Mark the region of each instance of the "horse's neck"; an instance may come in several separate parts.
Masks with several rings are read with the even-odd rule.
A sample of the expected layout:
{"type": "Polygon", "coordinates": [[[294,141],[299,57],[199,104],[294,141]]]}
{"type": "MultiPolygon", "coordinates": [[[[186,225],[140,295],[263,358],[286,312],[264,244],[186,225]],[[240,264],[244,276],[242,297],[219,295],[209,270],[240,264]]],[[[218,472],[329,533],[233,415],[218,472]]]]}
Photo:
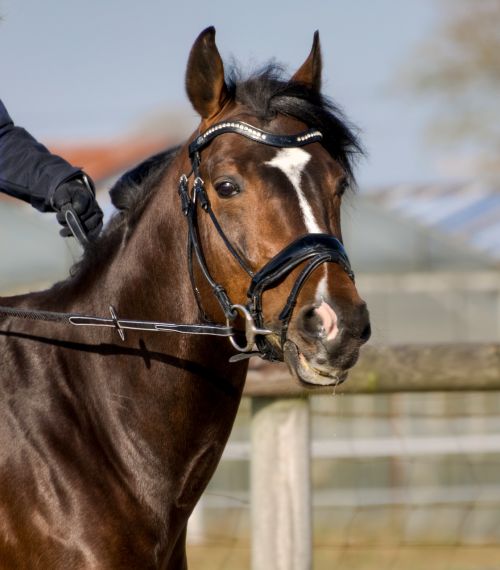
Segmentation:
{"type": "MultiPolygon", "coordinates": [[[[36,397],[23,399],[23,406],[32,406],[44,389],[49,394],[53,413],[46,431],[57,433],[57,441],[66,441],[68,451],[88,457],[89,470],[94,465],[102,466],[98,475],[103,486],[111,489],[110,494],[129,497],[126,504],[140,505],[153,530],[166,530],[165,536],[177,535],[185,525],[189,514],[215,469],[230,432],[239,404],[246,368],[244,363],[229,365],[230,347],[227,339],[165,333],[128,332],[124,343],[112,329],[76,327],[66,324],[12,320],[9,331],[18,352],[32,367],[36,397]],[[76,432],[81,446],[75,448],[72,437],[76,432]],[[44,360],[51,365],[40,366],[44,360]]],[[[128,239],[121,239],[119,233],[103,242],[96,264],[88,264],[74,277],[44,293],[6,300],[8,304],[41,309],[104,316],[112,303],[122,318],[146,320],[168,320],[187,323],[199,322],[200,317],[189,278],[186,248],[187,229],[178,202],[176,187],[155,192],[128,239]]],[[[121,509],[115,516],[126,516],[121,509]]]]}
{"type": "MultiPolygon", "coordinates": [[[[73,370],[72,383],[85,385],[94,392],[95,419],[106,432],[105,439],[113,442],[113,450],[131,479],[128,484],[142,492],[141,499],[156,511],[160,505],[189,512],[215,468],[230,431],[240,400],[246,365],[228,365],[230,351],[227,339],[163,333],[127,333],[126,343],[121,344],[114,332],[97,330],[91,334],[99,351],[105,343],[107,355],[84,355],[95,376],[89,380],[87,372],[73,370]]],[[[173,192],[170,201],[161,188],[154,196],[128,240],[124,240],[112,254],[109,263],[102,264],[97,273],[80,276],[65,294],[75,293],[76,297],[71,308],[86,313],[105,314],[108,305],[114,305],[120,317],[144,320],[167,320],[184,323],[199,322],[200,316],[189,278],[186,249],[187,229],[173,192]]]]}
{"type": "MultiPolygon", "coordinates": [[[[179,205],[176,189],[172,187],[172,181],[167,178],[163,187],[155,192],[141,215],[141,219],[130,228],[125,220],[123,224],[127,229],[115,231],[102,245],[105,251],[103,255],[96,254],[96,266],[86,267],[83,263],[83,270],[63,285],[61,291],[63,300],[76,312],[106,311],[111,304],[120,311],[120,317],[144,320],[164,320],[168,318],[196,318],[197,306],[191,290],[186,253],[187,226],[179,205]]],[[[59,299],[53,298],[54,303],[58,303],[59,299]]]]}

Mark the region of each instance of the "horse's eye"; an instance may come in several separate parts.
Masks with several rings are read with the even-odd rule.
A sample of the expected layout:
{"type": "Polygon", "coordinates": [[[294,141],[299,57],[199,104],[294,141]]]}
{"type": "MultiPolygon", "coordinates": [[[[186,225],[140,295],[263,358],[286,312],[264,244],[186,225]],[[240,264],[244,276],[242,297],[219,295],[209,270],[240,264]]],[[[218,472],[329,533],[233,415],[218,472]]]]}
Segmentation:
{"type": "Polygon", "coordinates": [[[349,187],[349,180],[346,178],[342,178],[344,179],[341,179],[338,185],[337,194],[341,197],[343,196],[346,191],[349,187]]]}
{"type": "Polygon", "coordinates": [[[224,180],[215,184],[215,188],[219,196],[226,198],[232,197],[240,192],[238,185],[233,182],[228,180],[224,180]]]}

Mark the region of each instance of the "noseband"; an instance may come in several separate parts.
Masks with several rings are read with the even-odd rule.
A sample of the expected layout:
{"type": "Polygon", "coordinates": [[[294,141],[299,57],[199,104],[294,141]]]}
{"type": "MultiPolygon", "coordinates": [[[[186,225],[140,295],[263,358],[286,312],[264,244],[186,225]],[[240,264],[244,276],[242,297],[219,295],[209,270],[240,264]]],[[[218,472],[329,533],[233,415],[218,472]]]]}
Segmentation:
{"type": "Polygon", "coordinates": [[[188,221],[188,254],[190,278],[199,308],[207,320],[202,304],[201,296],[195,282],[193,267],[193,252],[204,277],[224,312],[228,326],[240,315],[246,319],[246,342],[244,346],[238,344],[234,336],[229,337],[233,347],[242,354],[232,358],[236,360],[255,354],[272,361],[283,360],[283,347],[286,340],[289,323],[300,291],[311,273],[323,263],[330,262],[339,264],[354,282],[354,277],[346,251],[338,239],[328,234],[309,234],[299,238],[287,246],[255,273],[230,242],[213,212],[200,172],[201,152],[215,137],[228,133],[235,133],[262,144],[280,148],[300,147],[323,140],[322,133],[314,128],[294,135],[277,135],[257,128],[243,122],[235,121],[217,123],[201,134],[189,146],[189,155],[192,169],[189,175],[182,175],[179,182],[179,192],[182,210],[188,221]],[[232,304],[223,286],[215,281],[209,271],[200,243],[197,222],[197,201],[208,215],[229,252],[251,279],[247,292],[248,301],[246,305],[232,304]],[[267,337],[273,332],[265,329],[262,308],[262,296],[265,291],[276,285],[303,262],[307,263],[296,279],[284,307],[279,315],[280,327],[280,346],[271,343],[267,337]],[[189,179],[192,175],[195,179],[190,192],[189,179]],[[255,343],[259,352],[252,352],[255,343]]]}
{"type": "Polygon", "coordinates": [[[306,235],[294,241],[283,249],[259,270],[254,272],[227,238],[212,209],[200,174],[201,152],[215,137],[228,133],[236,133],[259,143],[281,148],[299,147],[322,140],[322,133],[314,128],[295,135],[275,135],[239,121],[217,123],[201,134],[188,146],[192,172],[181,176],[178,189],[182,211],[188,222],[188,263],[191,282],[198,305],[207,322],[203,324],[182,324],[122,319],[117,316],[114,306],[110,306],[111,318],[30,309],[0,306],[0,316],[40,321],[66,323],[76,326],[109,327],[116,329],[121,339],[125,340],[125,330],[134,330],[156,332],[174,332],[185,334],[224,336],[229,338],[233,346],[240,354],[234,356],[229,360],[234,361],[254,355],[273,361],[283,360],[283,347],[287,337],[288,326],[300,291],[311,273],[323,263],[332,262],[340,265],[354,282],[354,277],[348,257],[341,242],[331,235],[319,233],[306,235]],[[207,266],[199,238],[197,219],[197,202],[208,215],[227,249],[250,278],[246,305],[232,303],[223,286],[214,280],[207,266]],[[280,315],[279,347],[270,342],[268,336],[274,333],[264,327],[262,308],[262,294],[280,282],[302,263],[306,264],[295,281],[280,315]],[[202,273],[221,307],[226,319],[226,325],[210,323],[202,307],[201,296],[195,282],[193,263],[194,254],[202,273]],[[238,316],[244,317],[245,333],[237,333],[232,326],[238,316]],[[235,337],[245,335],[245,345],[239,344],[235,337]],[[191,190],[188,183],[192,175],[194,179],[191,190]],[[255,344],[258,350],[253,352],[255,344]]]}

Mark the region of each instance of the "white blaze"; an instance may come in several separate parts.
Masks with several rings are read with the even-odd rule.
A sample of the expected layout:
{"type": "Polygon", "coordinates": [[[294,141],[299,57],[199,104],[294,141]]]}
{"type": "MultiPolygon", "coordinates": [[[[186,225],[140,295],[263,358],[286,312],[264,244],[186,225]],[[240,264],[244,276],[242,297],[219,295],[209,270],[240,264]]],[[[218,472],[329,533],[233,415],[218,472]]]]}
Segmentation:
{"type": "MultiPolygon", "coordinates": [[[[301,188],[302,174],[311,157],[311,155],[301,148],[283,148],[279,150],[274,158],[266,163],[267,165],[278,168],[288,177],[297,194],[299,203],[306,228],[309,233],[322,233],[311,207],[301,188]]],[[[327,276],[325,267],[325,274],[318,284],[317,297],[322,300],[326,293],[327,287],[327,276]]]]}
{"type": "Polygon", "coordinates": [[[310,154],[305,151],[301,148],[284,148],[279,150],[274,158],[266,163],[266,164],[280,169],[288,178],[296,191],[306,227],[309,233],[321,233],[321,231],[310,206],[301,188],[301,183],[302,173],[305,167],[311,158],[310,154]]]}

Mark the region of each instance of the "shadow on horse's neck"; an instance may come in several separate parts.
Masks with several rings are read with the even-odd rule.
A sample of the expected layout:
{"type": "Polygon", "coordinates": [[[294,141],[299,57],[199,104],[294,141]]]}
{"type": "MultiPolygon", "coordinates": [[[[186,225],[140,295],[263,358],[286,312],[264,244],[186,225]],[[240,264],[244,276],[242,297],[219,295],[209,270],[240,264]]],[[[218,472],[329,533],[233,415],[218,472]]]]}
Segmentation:
{"type": "Polygon", "coordinates": [[[136,348],[114,343],[87,344],[51,338],[34,334],[10,331],[0,333],[6,337],[14,338],[24,341],[33,342],[83,353],[98,355],[103,357],[110,356],[121,356],[136,357],[143,361],[145,367],[150,370],[153,362],[162,363],[182,371],[187,371],[195,375],[206,378],[208,384],[230,397],[239,398],[240,390],[226,379],[214,374],[214,370],[201,363],[160,352],[149,350],[143,339],[139,340],[139,346],[136,348]]]}

